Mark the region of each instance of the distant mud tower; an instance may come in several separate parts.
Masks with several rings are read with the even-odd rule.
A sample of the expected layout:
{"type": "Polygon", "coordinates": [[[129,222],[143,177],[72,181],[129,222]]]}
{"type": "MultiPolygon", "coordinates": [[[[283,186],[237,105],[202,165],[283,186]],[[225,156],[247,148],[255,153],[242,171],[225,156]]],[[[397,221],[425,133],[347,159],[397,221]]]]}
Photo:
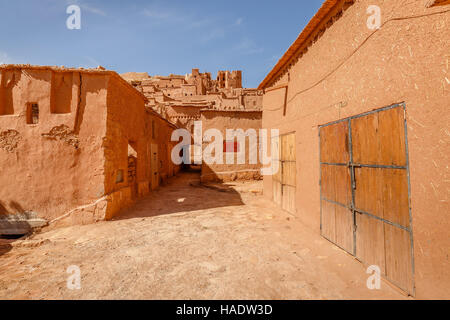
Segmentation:
{"type": "Polygon", "coordinates": [[[218,71],[217,78],[217,87],[223,89],[228,89],[232,88],[237,89],[242,88],[242,71],[238,70],[239,71],[218,71]]]}

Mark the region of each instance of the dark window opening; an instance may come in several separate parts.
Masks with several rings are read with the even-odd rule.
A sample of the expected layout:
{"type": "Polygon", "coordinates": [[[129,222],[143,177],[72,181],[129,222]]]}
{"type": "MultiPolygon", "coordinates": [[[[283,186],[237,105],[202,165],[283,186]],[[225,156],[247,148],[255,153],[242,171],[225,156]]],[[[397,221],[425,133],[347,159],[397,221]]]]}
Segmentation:
{"type": "Polygon", "coordinates": [[[124,182],[124,179],[123,170],[118,170],[116,176],[116,183],[120,183],[124,182]]]}
{"type": "Polygon", "coordinates": [[[137,159],[135,156],[131,155],[128,158],[128,184],[130,185],[134,184],[137,180],[136,178],[137,172],[137,159]]]}
{"type": "Polygon", "coordinates": [[[29,103],[27,106],[27,111],[26,115],[27,119],[27,124],[38,124],[39,120],[39,108],[38,104],[34,103],[29,103]]]}
{"type": "Polygon", "coordinates": [[[128,172],[127,178],[128,186],[131,186],[132,198],[136,197],[138,193],[137,177],[138,169],[137,171],[138,163],[138,159],[137,142],[135,141],[129,141],[128,144],[128,159],[127,174],[128,172]]]}

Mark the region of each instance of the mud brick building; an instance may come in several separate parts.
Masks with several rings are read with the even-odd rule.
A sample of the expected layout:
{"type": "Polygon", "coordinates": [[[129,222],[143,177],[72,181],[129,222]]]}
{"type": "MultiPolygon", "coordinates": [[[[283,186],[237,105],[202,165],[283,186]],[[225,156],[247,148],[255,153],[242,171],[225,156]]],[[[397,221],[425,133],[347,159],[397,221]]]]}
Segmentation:
{"type": "Polygon", "coordinates": [[[369,1],[327,0],[321,8],[259,86],[264,91],[263,106],[263,128],[280,128],[281,144],[273,149],[282,169],[278,175],[264,178],[264,193],[332,242],[368,266],[379,266],[384,277],[406,292],[417,297],[446,297],[450,283],[449,238],[450,218],[448,167],[449,142],[449,97],[450,7],[447,1],[369,1]],[[375,3],[381,8],[381,28],[372,30],[367,27],[367,8],[375,3]]]}
{"type": "Polygon", "coordinates": [[[2,183],[0,190],[0,217],[5,224],[10,217],[20,215],[26,219],[40,218],[53,225],[85,224],[114,217],[121,209],[130,205],[139,197],[149,193],[168,177],[174,175],[179,169],[170,162],[170,154],[173,144],[169,142],[172,131],[177,128],[152,110],[145,107],[147,99],[116,73],[102,69],[76,69],[23,65],[2,65],[0,69],[0,179],[2,183]]]}
{"type": "Polygon", "coordinates": [[[209,72],[200,73],[198,69],[192,69],[191,74],[182,75],[156,76],[151,77],[146,73],[128,73],[122,74],[122,77],[128,81],[146,96],[148,100],[147,105],[154,110],[173,123],[180,127],[192,130],[194,121],[200,120],[200,110],[204,109],[223,110],[261,110],[262,106],[262,91],[255,89],[250,89],[242,88],[242,71],[219,71],[216,80],[213,80],[209,72]]]}
{"type": "MultiPolygon", "coordinates": [[[[202,121],[204,131],[212,128],[220,130],[225,138],[226,129],[255,129],[258,135],[261,126],[262,90],[242,88],[242,71],[218,71],[215,81],[208,72],[202,73],[197,69],[192,69],[192,73],[184,75],[150,76],[146,73],[127,73],[120,75],[125,79],[147,98],[147,106],[178,127],[186,129],[193,135],[195,121],[202,121]]],[[[250,180],[260,178],[259,170],[261,165],[247,163],[244,164],[227,165],[223,164],[212,165],[202,164],[202,181],[210,181],[250,180]]],[[[248,160],[248,138],[247,140],[246,158],[248,160]]],[[[191,151],[191,163],[194,163],[192,147],[191,151]]],[[[228,149],[228,153],[234,152],[228,149]]]]}
{"type": "MultiPolygon", "coordinates": [[[[238,180],[257,180],[261,179],[261,165],[259,161],[259,130],[262,125],[262,112],[259,110],[234,111],[224,110],[212,110],[204,109],[200,111],[201,117],[203,136],[207,130],[212,129],[219,130],[223,136],[224,142],[222,147],[223,155],[222,163],[215,163],[209,164],[203,161],[201,169],[201,182],[217,181],[226,182],[238,180]],[[227,140],[227,130],[241,130],[246,136],[241,139],[227,140]],[[244,163],[238,164],[238,156],[241,151],[245,158],[244,163]],[[227,163],[227,156],[232,156],[234,160],[233,163],[227,163]]],[[[204,141],[203,150],[210,144],[204,141]]]]}

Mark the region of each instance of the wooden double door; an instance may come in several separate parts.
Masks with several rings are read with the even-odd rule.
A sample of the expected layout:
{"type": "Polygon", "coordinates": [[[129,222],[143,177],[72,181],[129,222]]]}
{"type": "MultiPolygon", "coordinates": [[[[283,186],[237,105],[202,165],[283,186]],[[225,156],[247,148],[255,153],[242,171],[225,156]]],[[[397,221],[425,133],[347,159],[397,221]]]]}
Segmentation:
{"type": "Polygon", "coordinates": [[[272,177],[274,202],[276,203],[285,210],[291,213],[296,213],[296,159],[295,136],[295,132],[277,137],[272,138],[272,150],[274,151],[272,155],[272,166],[274,173],[272,177]]]}
{"type": "Polygon", "coordinates": [[[410,294],[414,295],[413,264],[413,245],[410,206],[409,169],[405,109],[405,104],[391,106],[361,115],[345,119],[320,127],[321,207],[321,232],[324,237],[356,257],[365,264],[378,266],[387,279],[410,294]]]}

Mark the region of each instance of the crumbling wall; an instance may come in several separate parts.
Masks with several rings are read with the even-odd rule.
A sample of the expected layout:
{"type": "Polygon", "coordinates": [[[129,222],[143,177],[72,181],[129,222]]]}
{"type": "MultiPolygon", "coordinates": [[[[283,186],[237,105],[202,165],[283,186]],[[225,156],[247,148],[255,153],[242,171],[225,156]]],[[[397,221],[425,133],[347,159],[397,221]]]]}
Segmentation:
{"type": "Polygon", "coordinates": [[[8,130],[0,132],[0,149],[2,149],[6,151],[11,153],[15,151],[17,148],[22,138],[19,132],[15,130],[8,130]]]}
{"type": "MultiPolygon", "coordinates": [[[[104,195],[103,178],[103,154],[101,148],[105,127],[101,120],[105,117],[106,97],[106,82],[103,76],[75,73],[63,71],[73,82],[69,91],[74,92],[70,101],[70,112],[62,114],[52,113],[51,103],[53,99],[52,80],[56,71],[47,67],[32,68],[8,66],[0,69],[3,82],[14,73],[14,81],[10,88],[10,101],[12,101],[12,114],[0,115],[0,172],[0,199],[4,214],[16,214],[31,213],[48,221],[61,217],[75,208],[92,203],[104,195]],[[30,103],[37,104],[39,113],[37,123],[27,123],[27,108],[30,103]]],[[[86,221],[74,213],[73,222],[86,221]]],[[[97,219],[92,217],[91,222],[97,219]]]]}

